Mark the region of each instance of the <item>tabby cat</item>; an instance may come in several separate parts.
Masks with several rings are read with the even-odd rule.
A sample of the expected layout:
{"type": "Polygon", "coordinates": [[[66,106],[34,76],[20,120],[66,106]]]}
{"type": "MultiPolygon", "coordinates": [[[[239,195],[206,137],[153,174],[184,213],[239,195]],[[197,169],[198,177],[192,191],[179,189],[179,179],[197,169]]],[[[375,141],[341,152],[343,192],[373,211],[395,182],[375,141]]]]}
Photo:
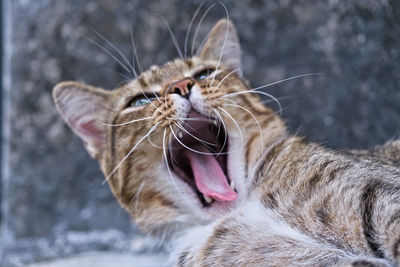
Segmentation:
{"type": "Polygon", "coordinates": [[[214,26],[200,52],[194,57],[173,60],[161,66],[154,66],[120,88],[110,91],[75,82],[62,82],[54,88],[53,95],[57,108],[67,123],[82,140],[89,154],[97,159],[114,195],[143,231],[163,241],[171,251],[171,264],[178,266],[394,266],[400,263],[400,141],[393,141],[369,151],[334,151],[287,133],[284,122],[256,93],[257,89],[251,89],[242,76],[239,42],[235,28],[229,20],[223,19],[214,26]]]}

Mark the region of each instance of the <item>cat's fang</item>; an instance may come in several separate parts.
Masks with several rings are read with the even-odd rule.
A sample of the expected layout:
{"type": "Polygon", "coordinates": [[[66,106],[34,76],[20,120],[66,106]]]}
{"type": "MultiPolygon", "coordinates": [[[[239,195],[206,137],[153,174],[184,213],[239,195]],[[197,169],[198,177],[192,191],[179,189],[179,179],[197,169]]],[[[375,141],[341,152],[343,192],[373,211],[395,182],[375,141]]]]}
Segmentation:
{"type": "Polygon", "coordinates": [[[231,181],[230,186],[231,189],[235,191],[235,188],[234,181],[231,181]]]}
{"type": "Polygon", "coordinates": [[[180,131],[178,132],[178,136],[181,140],[183,138],[183,134],[182,131],[180,131]]]}
{"type": "Polygon", "coordinates": [[[203,194],[203,196],[207,204],[212,204],[214,200],[214,199],[211,198],[203,194]]]}

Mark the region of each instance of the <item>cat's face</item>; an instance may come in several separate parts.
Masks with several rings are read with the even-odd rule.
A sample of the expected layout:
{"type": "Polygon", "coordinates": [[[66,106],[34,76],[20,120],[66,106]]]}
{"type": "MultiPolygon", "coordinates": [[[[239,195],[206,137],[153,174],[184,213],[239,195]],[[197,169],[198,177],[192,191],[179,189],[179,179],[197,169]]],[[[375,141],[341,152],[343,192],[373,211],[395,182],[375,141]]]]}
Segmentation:
{"type": "Polygon", "coordinates": [[[145,231],[155,234],[178,230],[191,225],[207,223],[231,210],[240,202],[248,198],[251,187],[251,171],[265,143],[284,132],[284,126],[269,108],[265,107],[256,95],[247,93],[248,87],[241,77],[240,52],[236,31],[231,23],[222,19],[212,30],[207,41],[198,56],[186,59],[177,59],[160,66],[152,67],[127,84],[113,91],[108,91],[72,82],[61,83],[54,90],[53,94],[59,110],[73,130],[82,138],[87,149],[92,156],[98,159],[102,170],[115,196],[145,231]]]}

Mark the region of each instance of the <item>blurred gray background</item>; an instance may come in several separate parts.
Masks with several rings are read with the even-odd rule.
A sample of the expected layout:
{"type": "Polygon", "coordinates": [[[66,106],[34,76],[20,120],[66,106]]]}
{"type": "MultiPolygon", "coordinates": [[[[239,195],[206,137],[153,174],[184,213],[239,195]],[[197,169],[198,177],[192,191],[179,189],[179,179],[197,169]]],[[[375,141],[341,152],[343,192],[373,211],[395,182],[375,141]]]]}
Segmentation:
{"type": "MultiPolygon", "coordinates": [[[[171,0],[144,1],[134,0],[2,0],[2,113],[1,208],[1,266],[16,266],[39,261],[65,257],[89,251],[111,251],[134,256],[129,266],[156,266],[162,255],[161,248],[153,248],[150,241],[142,236],[113,198],[101,175],[96,162],[89,157],[80,142],[58,116],[51,99],[51,90],[56,83],[65,80],[75,80],[110,89],[129,78],[123,68],[93,42],[105,47],[118,58],[117,53],[90,29],[98,31],[128,57],[132,58],[131,29],[138,48],[139,59],[144,67],[161,63],[178,56],[164,23],[155,13],[161,14],[175,32],[179,45],[183,47],[186,31],[195,11],[203,1],[171,0]],[[149,258],[140,262],[144,255],[149,258]]],[[[325,75],[297,79],[270,87],[265,90],[279,98],[284,108],[282,116],[286,119],[291,130],[333,148],[360,148],[374,146],[400,134],[400,0],[355,0],[349,1],[233,0],[223,2],[237,27],[242,45],[244,74],[254,87],[301,74],[319,72],[325,75]]],[[[210,11],[199,28],[198,45],[217,20],[226,16],[224,9],[218,3],[210,11]]],[[[189,36],[190,46],[200,18],[214,1],[209,0],[201,9],[189,36]]]]}

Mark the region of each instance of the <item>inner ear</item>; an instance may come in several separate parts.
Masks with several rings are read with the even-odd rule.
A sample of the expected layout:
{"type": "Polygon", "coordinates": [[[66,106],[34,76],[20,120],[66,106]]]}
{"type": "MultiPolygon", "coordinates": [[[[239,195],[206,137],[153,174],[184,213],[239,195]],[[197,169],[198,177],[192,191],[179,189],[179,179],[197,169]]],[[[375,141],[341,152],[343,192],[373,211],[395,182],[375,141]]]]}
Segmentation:
{"type": "Polygon", "coordinates": [[[64,119],[71,128],[82,140],[87,150],[91,156],[97,158],[105,146],[105,126],[101,122],[109,109],[109,97],[111,93],[105,90],[98,88],[75,82],[62,82],[53,89],[53,98],[56,104],[58,110],[64,119]]]}
{"type": "Polygon", "coordinates": [[[204,60],[209,60],[218,61],[225,66],[233,70],[241,68],[241,53],[239,41],[236,29],[232,22],[227,19],[220,19],[216,24],[211,31],[206,41],[199,54],[199,57],[204,60]]]}

